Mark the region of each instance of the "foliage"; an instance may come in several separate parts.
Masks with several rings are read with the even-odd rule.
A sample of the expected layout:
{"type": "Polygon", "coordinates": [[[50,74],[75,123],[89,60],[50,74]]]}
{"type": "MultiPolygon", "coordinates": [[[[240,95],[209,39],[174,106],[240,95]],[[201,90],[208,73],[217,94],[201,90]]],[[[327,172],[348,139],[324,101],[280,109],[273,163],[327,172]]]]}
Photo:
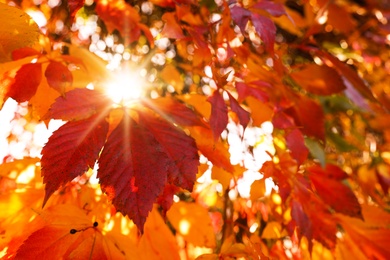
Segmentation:
{"type": "Polygon", "coordinates": [[[274,1],[152,0],[148,1],[102,0],[35,1],[21,0],[0,2],[0,15],[4,18],[0,28],[0,113],[16,101],[13,117],[0,123],[20,130],[5,134],[9,146],[21,141],[22,134],[61,122],[43,147],[26,146],[20,154],[7,153],[0,168],[0,256],[6,259],[64,258],[99,259],[255,259],[263,258],[293,259],[386,259],[390,254],[388,239],[390,235],[389,190],[390,185],[389,62],[388,3],[378,1],[324,1],[274,1]],[[135,73],[143,82],[128,78],[119,82],[119,99],[117,89],[119,78],[135,73]],[[33,155],[33,149],[39,149],[40,155],[33,155]]]}

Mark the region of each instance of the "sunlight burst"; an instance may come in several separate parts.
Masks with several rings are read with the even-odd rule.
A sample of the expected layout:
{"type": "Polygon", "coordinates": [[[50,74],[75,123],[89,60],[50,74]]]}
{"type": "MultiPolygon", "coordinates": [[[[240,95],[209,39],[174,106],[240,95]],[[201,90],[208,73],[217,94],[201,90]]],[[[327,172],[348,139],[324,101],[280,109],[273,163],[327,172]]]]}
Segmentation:
{"type": "Polygon", "coordinates": [[[113,79],[108,82],[106,86],[106,92],[109,97],[116,103],[125,106],[130,105],[133,101],[138,99],[143,96],[146,83],[144,79],[139,71],[133,71],[125,70],[127,71],[122,71],[114,76],[113,79]]]}

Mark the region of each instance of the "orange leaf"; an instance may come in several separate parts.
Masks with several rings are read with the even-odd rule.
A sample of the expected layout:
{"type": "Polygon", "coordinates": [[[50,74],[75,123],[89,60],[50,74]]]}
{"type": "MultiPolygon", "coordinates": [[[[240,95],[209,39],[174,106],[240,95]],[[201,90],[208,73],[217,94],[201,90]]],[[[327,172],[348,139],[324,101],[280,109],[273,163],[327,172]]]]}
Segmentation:
{"type": "Polygon", "coordinates": [[[176,39],[180,39],[184,38],[184,35],[182,30],[179,24],[176,19],[175,13],[170,13],[166,12],[162,17],[162,19],[165,23],[164,27],[161,33],[163,37],[166,37],[176,39]]]}
{"type": "Polygon", "coordinates": [[[210,217],[206,209],[195,203],[179,202],[175,203],[167,213],[167,216],[169,220],[178,233],[182,235],[187,242],[191,243],[196,246],[211,247],[215,247],[216,245],[215,237],[210,217]]]}
{"type": "Polygon", "coordinates": [[[341,92],[346,88],[341,78],[337,72],[332,68],[325,65],[320,66],[315,64],[310,64],[305,66],[302,70],[291,73],[291,77],[303,88],[309,92],[319,95],[329,95],[341,92]]]}

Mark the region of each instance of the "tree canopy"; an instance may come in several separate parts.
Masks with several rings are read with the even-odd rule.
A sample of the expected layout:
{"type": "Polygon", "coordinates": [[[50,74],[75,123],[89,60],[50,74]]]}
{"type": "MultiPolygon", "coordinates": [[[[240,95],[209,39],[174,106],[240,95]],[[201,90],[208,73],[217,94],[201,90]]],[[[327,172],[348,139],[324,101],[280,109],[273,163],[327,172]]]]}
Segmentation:
{"type": "Polygon", "coordinates": [[[365,0],[274,0],[223,1],[211,0],[112,0],[17,0],[0,2],[0,152],[0,257],[7,259],[359,259],[387,259],[390,254],[390,189],[390,47],[390,6],[387,1],[365,0]]]}

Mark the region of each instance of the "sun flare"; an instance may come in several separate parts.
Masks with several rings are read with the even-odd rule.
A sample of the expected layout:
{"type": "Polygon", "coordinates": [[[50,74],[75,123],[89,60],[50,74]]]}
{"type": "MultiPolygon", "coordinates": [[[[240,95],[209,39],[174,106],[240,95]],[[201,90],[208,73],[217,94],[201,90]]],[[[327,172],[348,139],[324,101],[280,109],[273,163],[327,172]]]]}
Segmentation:
{"type": "Polygon", "coordinates": [[[145,89],[146,82],[139,71],[130,71],[122,71],[119,73],[115,74],[113,78],[107,83],[106,88],[106,93],[114,102],[118,104],[127,105],[143,96],[145,89]]]}

